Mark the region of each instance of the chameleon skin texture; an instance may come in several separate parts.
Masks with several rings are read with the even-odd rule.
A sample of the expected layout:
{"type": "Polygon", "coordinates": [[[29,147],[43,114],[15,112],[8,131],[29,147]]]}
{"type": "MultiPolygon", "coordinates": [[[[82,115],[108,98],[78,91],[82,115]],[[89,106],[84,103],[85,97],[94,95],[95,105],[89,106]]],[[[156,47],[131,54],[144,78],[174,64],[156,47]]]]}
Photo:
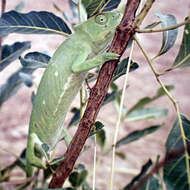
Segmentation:
{"type": "Polygon", "coordinates": [[[70,105],[80,89],[88,71],[89,70],[97,66],[101,65],[105,62],[117,58],[118,54],[109,53],[105,52],[106,48],[112,40],[116,26],[119,24],[122,16],[121,13],[115,12],[109,12],[105,13],[102,13],[90,18],[85,22],[75,27],[75,33],[73,34],[60,45],[54,54],[50,61],[50,63],[44,73],[42,78],[35,98],[30,120],[28,142],[26,154],[27,163],[39,167],[45,167],[41,160],[41,157],[46,156],[42,146],[44,144],[46,145],[49,151],[53,150],[58,142],[66,136],[67,136],[67,132],[63,125],[67,113],[70,105]],[[35,153],[37,149],[38,154],[35,153]]]}

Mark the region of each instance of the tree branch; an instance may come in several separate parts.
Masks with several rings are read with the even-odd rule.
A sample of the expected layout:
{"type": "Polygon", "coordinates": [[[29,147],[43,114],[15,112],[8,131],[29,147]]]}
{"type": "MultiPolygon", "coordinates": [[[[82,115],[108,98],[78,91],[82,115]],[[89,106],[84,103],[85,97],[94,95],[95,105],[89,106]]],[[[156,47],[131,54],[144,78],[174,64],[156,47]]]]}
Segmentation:
{"type": "Polygon", "coordinates": [[[189,152],[190,150],[190,146],[189,144],[186,148],[182,147],[178,149],[175,149],[167,153],[165,157],[157,164],[152,168],[148,174],[143,177],[131,188],[129,189],[132,190],[138,190],[142,187],[144,183],[156,173],[163,167],[170,162],[177,158],[181,157],[186,151],[189,152]]]}
{"type": "MultiPolygon", "coordinates": [[[[110,61],[105,63],[102,67],[95,85],[91,90],[90,95],[86,109],[82,119],[81,120],[78,128],[65,154],[65,158],[64,159],[58,168],[57,168],[49,185],[49,188],[57,188],[62,186],[66,179],[70,174],[79,155],[88,137],[92,127],[95,121],[103,101],[107,93],[110,83],[111,83],[113,74],[117,66],[119,60],[110,61]]],[[[115,35],[110,48],[108,52],[113,52],[122,55],[126,48],[128,43],[134,34],[136,26],[135,21],[135,14],[141,0],[128,0],[123,18],[119,26],[117,27],[115,35]]]]}

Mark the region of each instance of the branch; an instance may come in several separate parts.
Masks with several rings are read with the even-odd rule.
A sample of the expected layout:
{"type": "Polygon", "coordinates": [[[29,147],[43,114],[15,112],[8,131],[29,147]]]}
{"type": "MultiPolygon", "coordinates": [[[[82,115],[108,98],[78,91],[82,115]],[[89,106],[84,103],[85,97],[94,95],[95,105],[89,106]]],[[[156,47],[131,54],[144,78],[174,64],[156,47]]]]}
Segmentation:
{"type": "Polygon", "coordinates": [[[129,189],[132,190],[139,190],[146,181],[156,173],[158,173],[159,169],[160,169],[170,162],[177,158],[182,156],[185,152],[189,152],[190,150],[190,146],[189,144],[186,148],[186,149],[183,147],[172,151],[167,153],[165,157],[157,164],[150,170],[150,172],[139,180],[136,185],[135,185],[131,188],[129,189]]]}
{"type": "Polygon", "coordinates": [[[185,25],[188,24],[190,24],[190,19],[188,18],[187,20],[178,24],[171,26],[159,29],[136,29],[136,32],[141,33],[149,33],[162,32],[175,29],[185,25]]]}
{"type": "MultiPolygon", "coordinates": [[[[95,121],[103,101],[107,93],[110,83],[111,83],[113,74],[117,66],[119,60],[110,61],[105,63],[102,67],[95,85],[91,90],[90,95],[86,109],[82,119],[81,120],[78,128],[65,154],[65,158],[64,159],[58,168],[57,168],[49,185],[49,188],[58,188],[62,186],[66,179],[70,174],[79,155],[88,137],[92,127],[95,121]]],[[[135,14],[141,0],[128,0],[123,18],[119,26],[117,27],[115,35],[110,48],[108,52],[113,52],[122,55],[126,48],[128,43],[134,34],[136,26],[134,21],[135,19],[135,14]]]]}
{"type": "Polygon", "coordinates": [[[189,158],[189,154],[187,150],[187,145],[188,147],[186,140],[185,132],[184,132],[182,119],[180,114],[179,107],[177,100],[172,96],[170,92],[169,92],[157,73],[152,63],[152,61],[149,57],[147,53],[143,47],[141,45],[137,37],[134,37],[134,38],[137,43],[137,44],[141,50],[147,60],[147,61],[153,72],[156,78],[156,79],[163,89],[173,104],[175,108],[179,122],[179,125],[182,139],[185,150],[185,160],[187,171],[187,179],[189,187],[190,187],[190,167],[189,158]]]}

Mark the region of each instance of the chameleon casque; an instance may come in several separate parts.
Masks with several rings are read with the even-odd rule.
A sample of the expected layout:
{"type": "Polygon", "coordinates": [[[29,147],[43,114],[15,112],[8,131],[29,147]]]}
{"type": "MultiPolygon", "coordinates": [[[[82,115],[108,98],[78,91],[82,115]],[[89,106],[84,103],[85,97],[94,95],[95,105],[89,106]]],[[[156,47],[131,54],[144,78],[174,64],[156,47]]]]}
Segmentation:
{"type": "Polygon", "coordinates": [[[58,142],[63,139],[69,144],[71,140],[71,138],[63,124],[70,105],[80,89],[88,71],[93,68],[101,65],[105,62],[114,59],[118,59],[119,55],[110,52],[106,52],[106,48],[112,40],[116,27],[121,21],[122,14],[118,12],[108,12],[95,15],[83,23],[74,27],[75,32],[59,46],[50,61],[43,75],[35,98],[30,120],[29,129],[28,141],[26,153],[27,166],[30,171],[31,165],[41,168],[46,168],[46,162],[49,158],[49,153],[56,148],[55,147],[58,142]],[[47,151],[43,150],[45,145],[47,151]],[[46,158],[44,162],[43,156],[46,158]]]}

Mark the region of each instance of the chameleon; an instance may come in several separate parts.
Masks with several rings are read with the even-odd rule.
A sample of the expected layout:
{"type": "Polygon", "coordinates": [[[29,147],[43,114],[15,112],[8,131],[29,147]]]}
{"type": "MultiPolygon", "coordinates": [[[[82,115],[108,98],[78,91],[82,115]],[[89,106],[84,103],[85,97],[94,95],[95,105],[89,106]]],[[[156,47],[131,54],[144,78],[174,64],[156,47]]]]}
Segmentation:
{"type": "Polygon", "coordinates": [[[107,52],[106,50],[113,38],[116,27],[120,22],[123,15],[119,12],[107,12],[103,13],[100,13],[90,18],[81,24],[76,25],[74,28],[74,33],[68,38],[62,42],[53,55],[42,77],[35,97],[29,124],[28,143],[27,142],[26,156],[28,175],[30,175],[32,166],[45,169],[49,159],[49,155],[55,148],[58,142],[64,139],[67,145],[69,144],[72,138],[64,126],[64,121],[70,105],[80,89],[89,70],[102,65],[104,62],[120,58],[119,55],[111,52],[107,52]]]}

